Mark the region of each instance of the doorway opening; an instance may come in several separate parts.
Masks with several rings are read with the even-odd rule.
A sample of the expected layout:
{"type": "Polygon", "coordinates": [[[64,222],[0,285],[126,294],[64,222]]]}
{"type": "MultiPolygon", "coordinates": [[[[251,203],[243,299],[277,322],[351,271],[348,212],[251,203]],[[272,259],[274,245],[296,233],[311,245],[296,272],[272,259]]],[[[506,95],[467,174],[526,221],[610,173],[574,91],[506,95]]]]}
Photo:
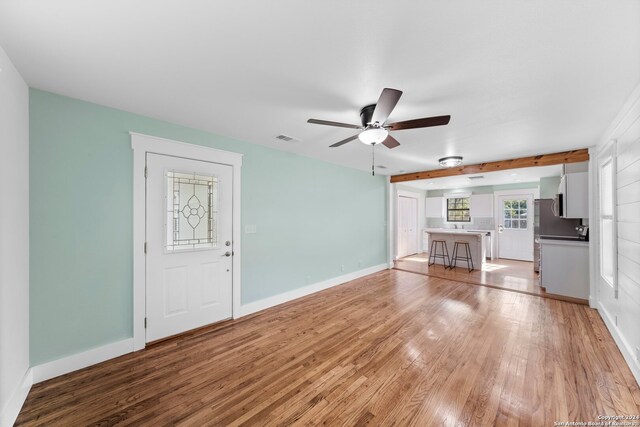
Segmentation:
{"type": "Polygon", "coordinates": [[[588,225],[588,208],[583,209],[588,192],[588,184],[576,184],[570,194],[570,202],[574,204],[572,214],[563,216],[549,206],[559,205],[558,195],[567,191],[567,180],[588,183],[588,161],[565,164],[538,166],[481,173],[463,174],[402,182],[402,188],[410,187],[416,191],[421,191],[425,201],[424,227],[420,230],[421,250],[414,254],[401,251],[402,201],[398,197],[398,259],[394,260],[395,268],[427,275],[530,294],[586,303],[588,298],[589,276],[575,279],[584,292],[574,292],[577,286],[563,288],[562,272],[558,272],[556,257],[549,255],[556,252],[557,247],[550,244],[569,244],[581,247],[579,257],[588,252],[588,234],[583,231],[588,225]],[[473,266],[469,269],[467,259],[452,260],[456,246],[464,258],[472,258],[473,266]],[[548,249],[541,251],[548,256],[541,255],[540,247],[546,245],[548,249]],[[544,262],[543,273],[540,273],[541,258],[544,262]]]}

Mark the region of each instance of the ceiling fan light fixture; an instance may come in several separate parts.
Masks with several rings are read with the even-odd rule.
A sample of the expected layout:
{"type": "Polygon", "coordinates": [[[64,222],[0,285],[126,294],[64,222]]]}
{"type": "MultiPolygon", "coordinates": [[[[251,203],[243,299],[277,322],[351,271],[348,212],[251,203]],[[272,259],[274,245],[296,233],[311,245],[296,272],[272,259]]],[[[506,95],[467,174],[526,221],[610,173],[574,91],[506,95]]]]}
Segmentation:
{"type": "Polygon", "coordinates": [[[373,127],[362,132],[358,136],[359,140],[363,143],[369,145],[375,145],[383,142],[387,137],[389,133],[386,129],[377,127],[373,127]]]}
{"type": "Polygon", "coordinates": [[[438,160],[439,164],[443,167],[450,168],[458,166],[462,163],[463,157],[459,156],[450,156],[446,157],[443,157],[438,160]]]}

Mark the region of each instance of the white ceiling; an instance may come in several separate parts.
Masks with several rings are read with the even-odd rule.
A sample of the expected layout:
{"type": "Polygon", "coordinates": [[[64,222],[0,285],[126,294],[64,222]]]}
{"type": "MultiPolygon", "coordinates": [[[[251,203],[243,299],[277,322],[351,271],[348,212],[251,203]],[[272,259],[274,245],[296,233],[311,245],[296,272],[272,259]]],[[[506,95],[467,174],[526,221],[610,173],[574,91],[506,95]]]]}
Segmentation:
{"type": "Polygon", "coordinates": [[[378,162],[388,167],[381,174],[437,168],[438,157],[463,154],[466,164],[593,146],[640,79],[640,2],[636,0],[560,0],[350,1],[248,1],[69,0],[0,0],[0,42],[30,86],[200,129],[370,171],[370,148],[356,141],[332,150],[327,146],[351,135],[354,131],[307,124],[308,117],[358,123],[360,107],[375,102],[383,86],[405,91],[390,120],[395,121],[451,113],[451,123],[444,127],[394,132],[402,146],[391,150],[377,146],[378,162]],[[288,143],[273,139],[282,132],[301,141],[288,143]]]}
{"type": "Polygon", "coordinates": [[[438,178],[405,182],[402,185],[424,190],[454,189],[509,184],[514,184],[535,182],[539,182],[540,178],[560,176],[562,172],[562,165],[552,165],[554,166],[533,167],[476,174],[438,178]],[[469,179],[469,177],[478,177],[480,176],[484,177],[481,179],[469,179]]]}

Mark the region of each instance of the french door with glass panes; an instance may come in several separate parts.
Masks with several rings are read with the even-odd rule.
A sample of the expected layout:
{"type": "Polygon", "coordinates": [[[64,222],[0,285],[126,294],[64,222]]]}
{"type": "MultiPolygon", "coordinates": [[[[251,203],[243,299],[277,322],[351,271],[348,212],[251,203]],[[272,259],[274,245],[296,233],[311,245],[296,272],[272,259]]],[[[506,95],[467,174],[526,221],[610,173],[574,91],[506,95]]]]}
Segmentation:
{"type": "Polygon", "coordinates": [[[149,342],[222,320],[231,318],[232,311],[232,167],[215,163],[147,153],[146,208],[146,319],[146,341],[149,342]]]}
{"type": "Polygon", "coordinates": [[[499,205],[498,218],[498,246],[499,258],[502,258],[527,261],[533,261],[533,196],[530,194],[521,194],[519,195],[510,195],[500,196],[498,200],[499,205]]]}

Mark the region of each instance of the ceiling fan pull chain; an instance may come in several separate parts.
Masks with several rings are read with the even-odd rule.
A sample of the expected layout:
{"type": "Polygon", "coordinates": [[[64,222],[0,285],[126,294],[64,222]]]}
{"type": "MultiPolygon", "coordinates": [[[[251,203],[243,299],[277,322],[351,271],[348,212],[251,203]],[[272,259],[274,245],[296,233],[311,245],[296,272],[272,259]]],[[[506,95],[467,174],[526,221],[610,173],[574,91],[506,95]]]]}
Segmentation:
{"type": "Polygon", "coordinates": [[[372,176],[375,176],[375,144],[371,144],[372,148],[372,176]]]}

